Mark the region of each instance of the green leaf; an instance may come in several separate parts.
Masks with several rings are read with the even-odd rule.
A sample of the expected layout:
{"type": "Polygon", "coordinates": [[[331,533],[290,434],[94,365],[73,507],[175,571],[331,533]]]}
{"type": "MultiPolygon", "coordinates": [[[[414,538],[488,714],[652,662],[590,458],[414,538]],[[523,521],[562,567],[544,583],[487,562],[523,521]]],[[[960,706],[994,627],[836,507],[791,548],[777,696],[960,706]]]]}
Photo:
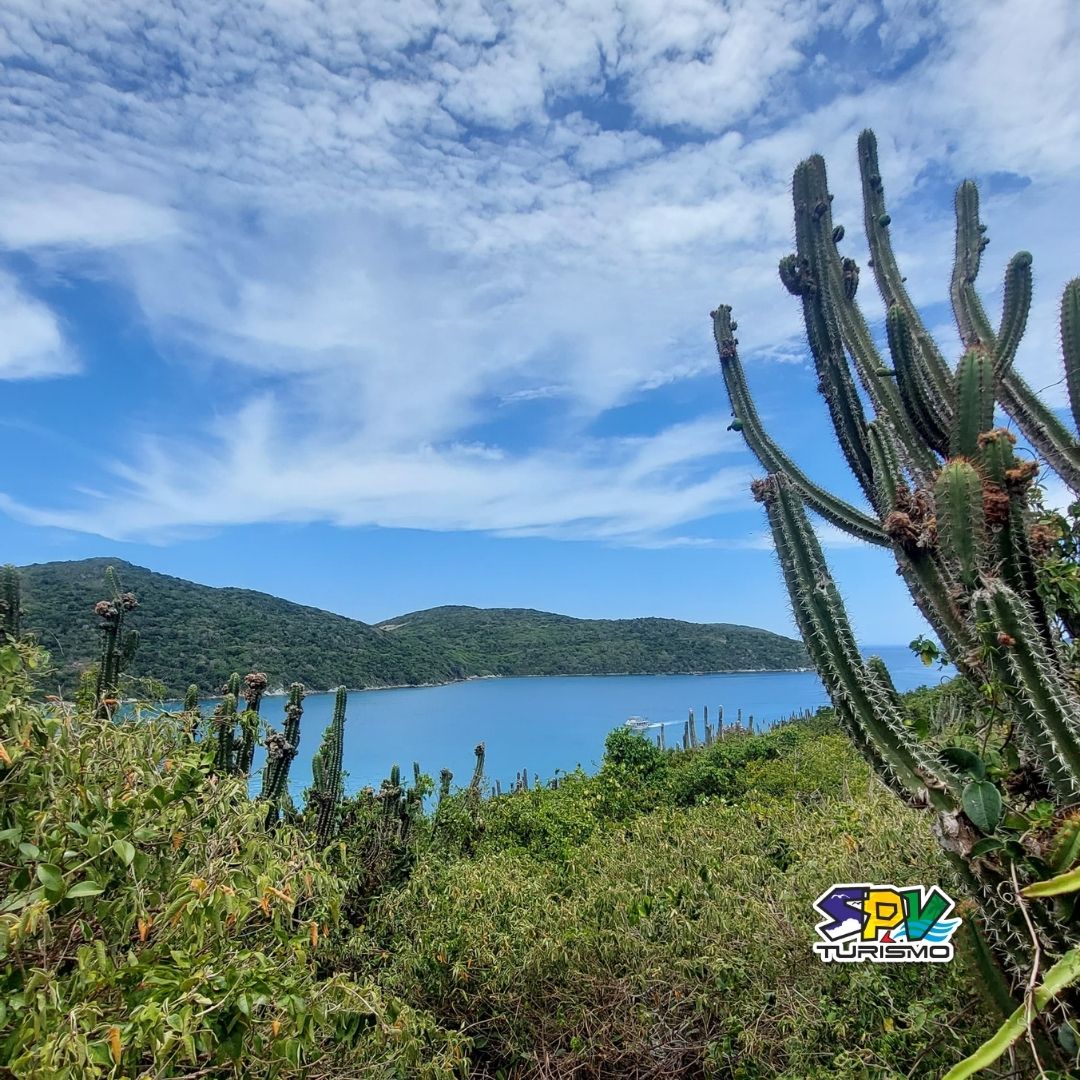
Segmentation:
{"type": "Polygon", "coordinates": [[[41,899],[44,889],[37,888],[5,897],[0,903],[0,913],[10,913],[21,910],[31,904],[41,899]]]}
{"type": "Polygon", "coordinates": [[[135,857],[136,849],[128,840],[116,839],[112,845],[112,850],[118,855],[125,866],[130,866],[135,857]]]}
{"type": "Polygon", "coordinates": [[[940,757],[959,771],[968,774],[975,780],[984,780],[986,773],[986,765],[978,755],[972,751],[963,747],[951,746],[941,750],[940,757]]]}
{"type": "Polygon", "coordinates": [[[971,848],[970,855],[973,858],[977,858],[999,849],[1001,849],[1004,845],[1003,841],[995,837],[988,837],[979,841],[971,848]]]}
{"type": "Polygon", "coordinates": [[[1061,895],[1080,890],[1080,867],[1068,872],[1043,881],[1036,882],[1022,890],[1022,894],[1026,897],[1045,897],[1061,895]]]}
{"type": "Polygon", "coordinates": [[[963,810],[980,831],[987,834],[993,833],[1001,819],[1002,809],[1002,801],[1000,793],[995,785],[988,781],[980,780],[968,784],[962,792],[963,810]]]}
{"type": "Polygon", "coordinates": [[[92,880],[84,880],[73,885],[66,894],[67,898],[89,897],[98,895],[104,891],[104,886],[97,882],[92,880]]]}
{"type": "Polygon", "coordinates": [[[1026,1032],[1032,1019],[1044,1010],[1051,1000],[1068,987],[1080,980],[1080,949],[1072,949],[1047,971],[1042,985],[1035,990],[1030,1010],[1027,1003],[1018,1007],[992,1037],[981,1045],[974,1053],[949,1070],[942,1080],[965,1080],[999,1060],[1026,1032]]]}
{"type": "Polygon", "coordinates": [[[36,869],[36,876],[48,892],[62,893],[64,888],[62,872],[59,867],[48,863],[40,863],[36,869]]]}

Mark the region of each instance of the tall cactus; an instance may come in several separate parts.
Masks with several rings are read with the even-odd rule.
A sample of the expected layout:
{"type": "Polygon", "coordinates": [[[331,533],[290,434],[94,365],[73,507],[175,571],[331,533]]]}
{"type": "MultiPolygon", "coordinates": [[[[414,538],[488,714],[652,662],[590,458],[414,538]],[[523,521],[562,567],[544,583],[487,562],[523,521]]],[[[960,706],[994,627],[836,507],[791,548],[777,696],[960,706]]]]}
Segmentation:
{"type": "Polygon", "coordinates": [[[237,745],[236,741],[237,699],[234,693],[226,692],[222,700],[215,709],[213,716],[213,726],[216,736],[215,772],[222,776],[235,771],[237,745]]]}
{"type": "MultiPolygon", "coordinates": [[[[887,786],[910,803],[936,813],[935,832],[981,909],[980,925],[1016,986],[1027,978],[1037,955],[1052,961],[1080,941],[1080,918],[1071,906],[1035,901],[1023,912],[1016,902],[1013,877],[1024,885],[1069,867],[1048,865],[1065,807],[1080,803],[1080,697],[1068,654],[1069,623],[1047,608],[1039,592],[1039,545],[1033,541],[1032,486],[1040,466],[1015,454],[1015,436],[993,425],[996,403],[1015,419],[1026,439],[1074,490],[1080,490],[1080,442],[1011,368],[1031,301],[1031,256],[1022,251],[1008,265],[1000,324],[993,328],[974,285],[986,239],[974,183],[962,183],[956,197],[956,249],[950,296],[965,352],[951,370],[914,307],[894,258],[874,135],[867,130],[858,140],[865,222],[874,274],[887,309],[886,328],[891,364],[886,365],[855,301],[859,266],[837,250],[844,230],[834,225],[824,161],[816,155],[797,166],[793,186],[797,251],[780,262],[781,281],[801,302],[809,345],[837,439],[869,509],[850,506],[811,481],[767,434],[755,410],[740,361],[730,307],[721,305],[711,314],[721,370],[735,416],[734,422],[768,475],[753,484],[753,495],[765,507],[795,618],[842,726],[887,786]],[[809,507],[849,534],[891,550],[913,598],[961,673],[980,689],[990,688],[1005,714],[997,749],[1005,766],[919,738],[905,721],[902,703],[880,661],[864,661],[805,508],[809,507]],[[1048,792],[1058,807],[1053,824],[1034,829],[1023,814],[1048,792]],[[1021,752],[1010,760],[1007,731],[1015,733],[1021,752]],[[1015,815],[1001,816],[1002,790],[1015,815]]],[[[1061,337],[1072,416],[1080,424],[1080,283],[1067,285],[1061,311],[1061,337]]]]}
{"type": "Polygon", "coordinates": [[[316,821],[315,828],[316,845],[324,848],[334,837],[337,827],[338,808],[343,794],[342,770],[343,752],[343,735],[348,691],[344,685],[337,689],[332,719],[324,734],[322,744],[313,762],[313,783],[310,806],[314,808],[316,821]]]}
{"type": "Polygon", "coordinates": [[[469,790],[474,797],[479,795],[484,773],[486,750],[484,742],[479,742],[474,749],[475,761],[474,770],[470,781],[469,790]]]}
{"type": "Polygon", "coordinates": [[[110,715],[117,705],[121,675],[130,665],[138,644],[137,631],[124,632],[125,616],[139,606],[135,594],[122,591],[114,569],[111,565],[106,571],[106,578],[113,598],[99,601],[95,606],[94,610],[99,619],[99,630],[102,642],[95,688],[95,705],[99,716],[110,715]]]}
{"type": "Polygon", "coordinates": [[[197,684],[191,684],[186,690],[183,707],[183,713],[186,718],[186,726],[188,734],[194,737],[198,730],[199,725],[202,719],[199,703],[199,688],[197,684]]]}
{"type": "Polygon", "coordinates": [[[14,565],[7,564],[0,571],[0,638],[6,637],[17,641],[21,636],[21,597],[20,578],[14,565]]]}
{"type": "Polygon", "coordinates": [[[242,683],[242,691],[247,707],[239,719],[241,731],[241,744],[238,750],[235,764],[236,772],[246,776],[251,769],[260,722],[260,707],[262,698],[268,684],[267,676],[260,672],[252,672],[244,676],[242,683]]]}
{"type": "Polygon", "coordinates": [[[299,743],[300,723],[303,712],[303,685],[295,682],[290,688],[285,707],[285,720],[283,733],[269,729],[266,740],[267,757],[263,775],[263,783],[260,797],[268,802],[265,826],[269,830],[277,823],[280,811],[287,794],[288,774],[293,760],[297,755],[299,743]]]}

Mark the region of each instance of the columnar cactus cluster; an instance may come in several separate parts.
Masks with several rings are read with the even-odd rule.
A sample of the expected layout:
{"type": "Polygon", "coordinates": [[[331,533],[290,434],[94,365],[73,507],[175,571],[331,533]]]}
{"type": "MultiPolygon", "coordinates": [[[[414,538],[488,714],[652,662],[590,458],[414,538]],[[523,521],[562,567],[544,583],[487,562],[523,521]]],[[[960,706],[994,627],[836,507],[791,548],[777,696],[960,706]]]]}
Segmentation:
{"type": "Polygon", "coordinates": [[[244,775],[250,774],[253,761],[255,747],[260,727],[260,705],[268,684],[267,676],[261,672],[253,672],[244,676],[241,689],[248,708],[239,716],[241,739],[235,765],[236,771],[244,775]]]}
{"type": "MultiPolygon", "coordinates": [[[[884,782],[907,802],[933,811],[940,840],[981,907],[981,924],[1016,985],[1028,977],[1037,953],[1047,962],[1080,942],[1080,928],[1071,906],[1031,900],[1024,911],[1015,890],[1073,865],[1077,852],[1059,838],[1076,825],[1080,788],[1080,706],[1067,626],[1043,601],[1039,587],[1040,559],[1048,544],[1032,514],[1032,488],[1041,465],[1018,453],[1017,437],[994,423],[997,404],[1013,419],[1024,438],[1074,491],[1080,492],[1080,443],[1012,368],[1031,302],[1031,255],[1021,251],[1007,264],[1001,320],[993,327],[974,286],[986,240],[975,184],[965,181],[956,192],[956,248],[950,298],[965,351],[954,368],[947,364],[912,302],[894,258],[874,135],[866,130],[858,141],[870,265],[885,304],[889,363],[885,361],[855,300],[860,267],[838,250],[845,230],[835,224],[823,158],[814,156],[795,169],[793,189],[797,251],[780,261],[781,282],[799,299],[818,379],[839,445],[870,509],[855,507],[812,481],[765,430],[746,385],[730,307],[719,306],[711,318],[734,421],[768,475],[753,484],[753,494],[765,507],[796,620],[842,725],[884,782]],[[993,700],[989,726],[1001,734],[994,755],[935,745],[914,734],[883,664],[864,661],[805,508],[851,535],[891,551],[915,602],[961,673],[993,700]],[[1031,807],[1048,798],[1056,808],[1041,830],[1032,827],[1031,807]]],[[[1061,341],[1073,418],[1080,423],[1080,283],[1067,285],[1061,311],[1061,341]]]]}
{"type": "Polygon", "coordinates": [[[282,804],[287,794],[287,783],[290,767],[298,751],[301,719],[303,712],[303,685],[294,682],[290,688],[285,707],[285,721],[282,733],[269,728],[265,742],[267,754],[260,797],[268,803],[266,819],[266,825],[269,830],[277,823],[282,804]]]}
{"type": "Polygon", "coordinates": [[[238,673],[233,673],[223,688],[224,695],[221,701],[215,708],[212,720],[216,738],[215,771],[220,774],[235,772],[238,745],[236,737],[237,702],[240,680],[238,673]]]}
{"type": "Polygon", "coordinates": [[[18,640],[21,635],[21,599],[20,578],[14,566],[9,564],[0,569],[0,639],[5,637],[12,640],[18,640]]]}
{"type": "Polygon", "coordinates": [[[106,577],[113,598],[99,601],[95,606],[94,610],[99,619],[99,628],[102,644],[95,688],[95,705],[99,715],[111,715],[119,704],[120,676],[130,665],[138,645],[138,632],[134,630],[124,632],[124,618],[139,605],[135,596],[129,592],[122,592],[114,570],[111,566],[106,569],[106,577]]]}
{"type": "MultiPolygon", "coordinates": [[[[413,784],[407,788],[402,784],[401,770],[396,764],[392,766],[389,778],[383,781],[377,798],[382,803],[382,818],[379,843],[383,845],[392,844],[399,848],[406,844],[414,827],[423,814],[423,800],[425,780],[418,762],[413,762],[413,784]]],[[[452,775],[449,770],[443,768],[440,780],[439,803],[448,796],[452,775]]],[[[436,808],[436,820],[439,814],[436,808]]]]}
{"type": "Polygon", "coordinates": [[[313,809],[315,814],[315,833],[317,846],[323,847],[332,840],[337,830],[339,808],[343,793],[342,769],[343,755],[343,737],[347,698],[347,689],[343,685],[337,689],[332,719],[324,734],[322,744],[312,763],[313,783],[309,798],[309,809],[313,809]]]}

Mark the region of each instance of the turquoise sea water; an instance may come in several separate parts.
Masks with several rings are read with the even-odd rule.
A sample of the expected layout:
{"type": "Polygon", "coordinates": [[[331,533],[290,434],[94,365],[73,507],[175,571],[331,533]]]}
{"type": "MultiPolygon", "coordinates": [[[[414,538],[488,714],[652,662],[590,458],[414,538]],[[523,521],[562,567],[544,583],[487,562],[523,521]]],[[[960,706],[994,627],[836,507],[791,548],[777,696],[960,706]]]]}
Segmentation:
{"type": "MultiPolygon", "coordinates": [[[[486,775],[490,784],[498,777],[505,791],[523,767],[547,781],[557,770],[595,769],[601,760],[605,736],[632,715],[641,715],[653,722],[676,721],[667,731],[668,746],[680,740],[688,709],[694,708],[700,736],[703,706],[708,705],[711,723],[723,704],[726,722],[734,721],[739,708],[761,728],[800,710],[828,703],[820,681],[813,672],[768,672],[702,675],[561,677],[486,679],[436,687],[371,690],[349,693],[343,757],[349,791],[380,783],[395,762],[410,776],[414,759],[436,781],[441,767],[451,768],[456,784],[467,784],[474,763],[473,746],[486,743],[486,775]]],[[[299,753],[289,777],[296,798],[310,782],[310,762],[330,718],[333,694],[313,694],[305,699],[299,753]]],[[[900,691],[939,681],[944,675],[935,668],[926,668],[905,646],[870,649],[885,660],[900,691]]],[[[266,697],[261,715],[276,727],[281,728],[284,698],[266,697]]]]}

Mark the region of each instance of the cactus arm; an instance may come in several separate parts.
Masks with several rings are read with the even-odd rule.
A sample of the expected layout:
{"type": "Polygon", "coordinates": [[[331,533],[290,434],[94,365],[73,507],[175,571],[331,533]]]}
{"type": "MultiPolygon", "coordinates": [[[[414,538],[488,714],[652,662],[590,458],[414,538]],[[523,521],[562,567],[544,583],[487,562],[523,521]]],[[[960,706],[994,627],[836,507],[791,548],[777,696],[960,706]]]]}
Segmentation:
{"type": "Polygon", "coordinates": [[[996,335],[995,366],[995,376],[1000,379],[1012,364],[1025,329],[1032,299],[1032,256],[1027,251],[1020,251],[1011,259],[1006,270],[1003,297],[1002,318],[996,335]]]}
{"type": "Polygon", "coordinates": [[[236,718],[236,697],[231,693],[227,693],[216,711],[215,724],[218,738],[215,769],[218,774],[224,774],[232,771],[234,767],[234,726],[236,718]]]}
{"type": "Polygon", "coordinates": [[[1075,424],[1080,431],[1080,278],[1075,278],[1068,283],[1063,293],[1060,318],[1061,344],[1071,409],[1075,424]]]}
{"type": "Polygon", "coordinates": [[[966,180],[958,187],[955,197],[956,228],[955,239],[955,255],[950,290],[952,305],[959,333],[965,348],[993,347],[994,334],[974,284],[980,269],[981,254],[988,242],[984,228],[979,219],[979,202],[978,189],[972,181],[966,180]]]}
{"type": "Polygon", "coordinates": [[[875,504],[881,516],[887,515],[896,505],[898,486],[902,478],[895,445],[888,430],[883,428],[878,421],[872,421],[867,427],[868,444],[873,470],[875,489],[875,504]]]}
{"type": "MultiPolygon", "coordinates": [[[[917,436],[898,389],[891,377],[882,374],[883,362],[849,285],[857,268],[851,260],[841,261],[836,242],[843,232],[833,227],[825,164],[821,156],[814,156],[798,167],[794,184],[797,237],[809,237],[805,249],[801,242],[798,256],[816,287],[803,291],[804,301],[822,309],[824,324],[837,327],[843,346],[851,357],[857,376],[881,421],[888,423],[896,434],[902,455],[917,473],[926,474],[937,466],[934,455],[917,436]]],[[[850,377],[841,351],[837,362],[843,365],[844,391],[848,392],[850,377]]]]}
{"type": "Polygon", "coordinates": [[[950,461],[940,471],[934,485],[934,501],[937,513],[937,523],[942,550],[947,552],[960,581],[969,589],[975,586],[987,552],[987,541],[983,505],[982,479],[975,467],[963,458],[950,461]]]}
{"type": "Polygon", "coordinates": [[[1056,650],[1045,609],[1038,596],[1035,566],[1027,533],[1027,517],[1028,491],[1033,478],[1032,462],[1021,465],[1013,451],[1014,437],[1005,429],[993,429],[980,439],[980,462],[987,481],[984,497],[994,517],[997,572],[1031,607],[1045,641],[1052,651],[1056,650]]]}
{"type": "Polygon", "coordinates": [[[776,474],[755,485],[755,497],[764,501],[781,566],[803,638],[834,701],[843,701],[867,742],[871,743],[889,781],[901,784],[914,799],[928,798],[932,804],[946,809],[954,806],[961,790],[957,776],[923,752],[911,738],[887,691],[869,674],[859,654],[847,616],[816,537],[806,517],[800,497],[782,475],[776,474]]]}
{"type": "Polygon", "coordinates": [[[242,713],[239,719],[242,736],[240,748],[237,753],[236,770],[240,775],[249,775],[252,765],[259,726],[259,713],[249,708],[242,713]]]}
{"type": "Polygon", "coordinates": [[[1010,499],[1008,522],[1000,532],[1003,578],[1027,603],[1045,648],[1052,657],[1058,657],[1058,638],[1051,626],[1049,615],[1039,596],[1037,570],[1027,529],[1027,514],[1021,501],[1014,493],[1010,499]]]}
{"type": "Polygon", "coordinates": [[[889,230],[890,219],[886,207],[878,160],[876,136],[868,129],[861,132],[858,145],[864,212],[864,224],[871,255],[871,262],[878,288],[887,308],[898,306],[905,314],[911,335],[914,357],[923,378],[933,386],[937,400],[946,401],[951,389],[951,372],[936,344],[927,331],[907,291],[893,252],[889,230]]]}
{"type": "MultiPolygon", "coordinates": [[[[865,434],[866,418],[848,365],[836,309],[828,300],[828,275],[824,257],[821,224],[828,216],[828,192],[823,190],[824,163],[816,156],[803,162],[796,168],[793,183],[799,288],[808,340],[815,363],[821,390],[829,410],[838,442],[851,469],[869,500],[873,494],[871,469],[865,434]]],[[[785,278],[783,264],[780,277],[785,278]]]]}
{"type": "Polygon", "coordinates": [[[1026,438],[1074,492],[1080,493],[1080,446],[1054,412],[1048,408],[1020,375],[1014,370],[1005,373],[999,385],[998,395],[1003,407],[1018,425],[1026,438]]]}
{"type": "Polygon", "coordinates": [[[917,433],[938,453],[945,457],[948,447],[948,432],[951,421],[951,386],[949,398],[942,396],[937,386],[926,377],[925,368],[918,360],[908,314],[901,306],[895,305],[889,309],[886,319],[886,331],[900,395],[917,433]]]}
{"type": "Polygon", "coordinates": [[[949,440],[950,456],[976,457],[979,447],[979,435],[992,429],[995,398],[994,362],[990,354],[983,349],[970,349],[961,358],[957,366],[955,395],[956,401],[953,424],[949,440]]]}
{"type": "Polygon", "coordinates": [[[1071,801],[1080,798],[1080,704],[1060,676],[1039,635],[1027,606],[1015,592],[1000,581],[992,580],[974,595],[974,604],[988,650],[1003,660],[1013,678],[1005,686],[1008,695],[1023,704],[1020,714],[1026,725],[1030,743],[1061,796],[1071,801]]]}
{"type": "Polygon", "coordinates": [[[303,711],[303,686],[295,682],[291,687],[285,708],[285,721],[283,734],[272,732],[267,736],[267,760],[264,772],[261,796],[268,803],[265,827],[270,830],[277,822],[283,798],[287,791],[287,782],[290,766],[298,751],[300,724],[303,711]]]}
{"type": "MultiPolygon", "coordinates": [[[[1013,296],[1002,320],[1002,328],[1007,336],[1005,344],[1000,346],[974,288],[982,250],[986,242],[978,217],[978,192],[973,182],[965,181],[956,192],[957,250],[953,274],[952,297],[959,330],[966,345],[981,345],[993,351],[1000,361],[1014,356],[1019,337],[1014,340],[1022,311],[1023,282],[1013,282],[1013,296]]],[[[1074,491],[1080,492],[1080,445],[1052,410],[1048,408],[1020,375],[1003,364],[998,396],[1004,408],[1020,427],[1026,437],[1074,491]]],[[[1025,253],[1020,253],[1010,264],[1010,270],[1020,278],[1031,269],[1023,266],[1025,253]]]]}
{"type": "Polygon", "coordinates": [[[880,656],[873,655],[866,658],[865,664],[869,675],[874,679],[898,711],[902,711],[901,699],[888,668],[880,656]]]}
{"type": "Polygon", "coordinates": [[[342,795],[343,733],[347,701],[347,688],[341,685],[336,692],[335,703],[331,721],[324,734],[323,742],[316,760],[319,767],[313,791],[313,800],[317,807],[315,836],[317,847],[324,848],[333,838],[337,824],[337,814],[342,795]]]}
{"type": "Polygon", "coordinates": [[[751,450],[768,472],[783,472],[790,478],[812,508],[828,521],[849,534],[879,546],[887,546],[888,540],[877,521],[862,511],[835,496],[809,479],[765,431],[749,391],[738,355],[730,306],[721,304],[712,314],[715,340],[719,354],[721,370],[733,410],[742,424],[742,432],[751,450]]]}

